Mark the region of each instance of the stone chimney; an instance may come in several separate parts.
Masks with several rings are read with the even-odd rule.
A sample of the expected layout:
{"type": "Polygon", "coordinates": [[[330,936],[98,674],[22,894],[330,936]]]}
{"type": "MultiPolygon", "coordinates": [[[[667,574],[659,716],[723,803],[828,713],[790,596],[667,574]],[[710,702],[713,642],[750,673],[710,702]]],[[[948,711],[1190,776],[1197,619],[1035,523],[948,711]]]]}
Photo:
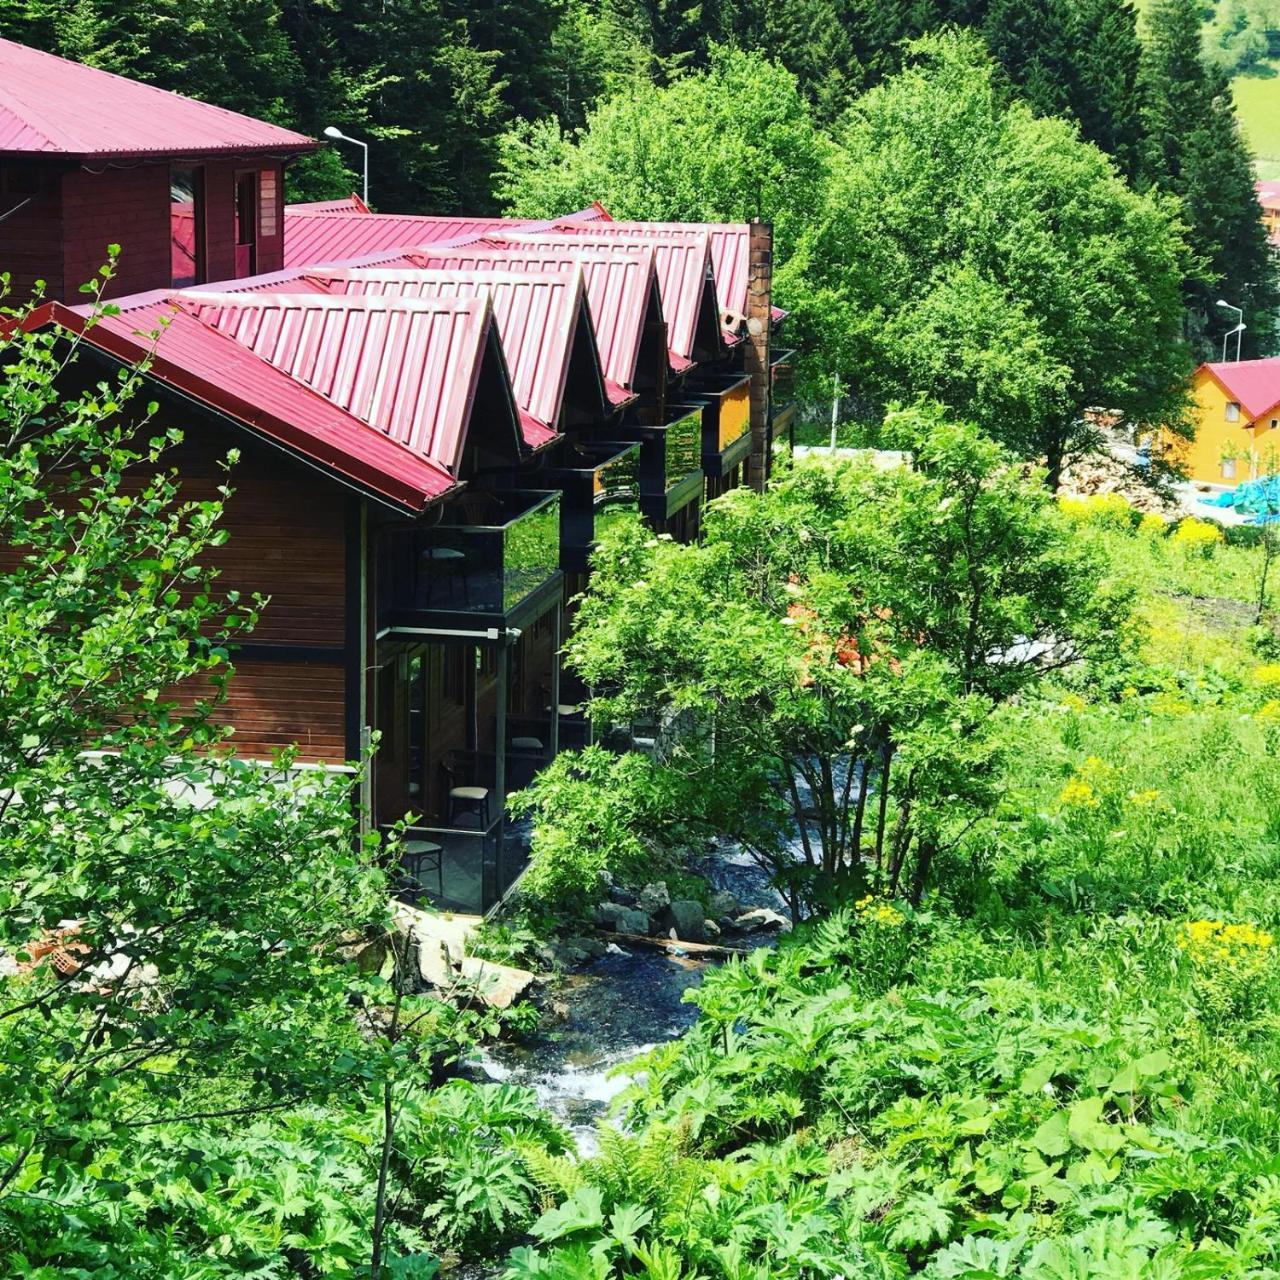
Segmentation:
{"type": "Polygon", "coordinates": [[[749,485],[758,492],[764,492],[769,469],[768,440],[771,403],[770,339],[772,298],[772,228],[770,223],[754,220],[750,223],[748,264],[749,274],[747,309],[747,345],[745,353],[745,367],[750,379],[749,396],[751,446],[747,477],[749,485]]]}

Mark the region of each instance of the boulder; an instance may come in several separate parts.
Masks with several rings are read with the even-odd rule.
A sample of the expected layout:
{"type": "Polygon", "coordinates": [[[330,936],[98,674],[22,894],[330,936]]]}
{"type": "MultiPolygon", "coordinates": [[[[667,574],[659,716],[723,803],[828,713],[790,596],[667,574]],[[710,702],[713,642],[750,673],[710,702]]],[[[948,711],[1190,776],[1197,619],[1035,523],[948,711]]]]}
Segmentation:
{"type": "Polygon", "coordinates": [[[587,936],[574,936],[567,941],[570,948],[582,952],[585,958],[594,958],[605,954],[606,948],[604,943],[598,938],[587,936]]]}
{"type": "Polygon", "coordinates": [[[631,910],[627,906],[613,901],[600,903],[595,910],[594,917],[595,922],[600,928],[611,931],[618,931],[620,927],[618,922],[621,916],[631,910]]]}
{"type": "Polygon", "coordinates": [[[673,929],[677,938],[684,941],[701,942],[706,940],[705,925],[705,916],[701,903],[691,899],[675,899],[669,905],[661,917],[662,927],[673,929]]]}
{"type": "Polygon", "coordinates": [[[790,922],[780,914],[768,908],[759,907],[748,911],[734,918],[732,924],[735,929],[744,933],[753,933],[762,931],[787,930],[791,927],[790,922]]]}
{"type": "Polygon", "coordinates": [[[475,983],[476,989],[481,998],[493,1008],[506,1009],[525,992],[534,980],[534,974],[524,970],[473,957],[467,957],[462,960],[461,971],[464,977],[475,983]]]}
{"type": "Polygon", "coordinates": [[[718,923],[714,920],[707,918],[704,922],[704,930],[707,940],[714,941],[721,936],[722,931],[718,923]]]}
{"type": "Polygon", "coordinates": [[[716,921],[723,921],[730,920],[741,912],[742,908],[735,895],[727,890],[718,890],[710,896],[708,915],[716,921]]]}
{"type": "Polygon", "coordinates": [[[652,926],[650,915],[643,910],[624,908],[619,915],[616,931],[620,933],[639,935],[647,935],[651,932],[652,926]]]}
{"type": "Polygon", "coordinates": [[[612,883],[607,890],[608,899],[612,903],[627,906],[636,906],[637,896],[635,892],[617,883],[612,883]]]}
{"type": "Polygon", "coordinates": [[[671,903],[670,893],[665,882],[658,881],[645,885],[638,896],[636,907],[650,916],[656,916],[671,903]]]}

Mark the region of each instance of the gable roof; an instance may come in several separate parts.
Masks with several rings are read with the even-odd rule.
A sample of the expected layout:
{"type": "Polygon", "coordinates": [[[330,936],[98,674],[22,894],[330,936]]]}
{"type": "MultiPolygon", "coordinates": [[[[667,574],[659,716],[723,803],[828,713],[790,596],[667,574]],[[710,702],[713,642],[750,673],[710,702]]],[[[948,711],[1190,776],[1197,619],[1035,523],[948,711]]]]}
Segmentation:
{"type": "Polygon", "coordinates": [[[454,479],[438,463],[412,450],[317,394],[233,339],[202,322],[168,291],[156,291],[118,300],[119,314],[100,317],[93,326],[85,326],[91,306],[71,308],[53,302],[34,312],[30,324],[55,323],[117,359],[132,364],[148,359],[148,376],[239,423],[252,434],[332,473],[336,479],[415,515],[455,487],[454,479]]]}
{"type": "Polygon", "coordinates": [[[371,210],[354,191],[349,196],[337,199],[290,203],[285,206],[286,213],[343,213],[347,214],[356,213],[368,214],[371,210]]]}
{"type": "MultiPolygon", "coordinates": [[[[318,209],[287,205],[284,217],[284,266],[293,267],[329,264],[378,252],[450,241],[468,240],[493,232],[544,228],[551,224],[542,220],[371,213],[365,208],[318,209]]],[[[599,210],[590,208],[564,218],[567,227],[601,218],[599,210]]]]}
{"type": "MultiPolygon", "coordinates": [[[[394,305],[414,299],[490,300],[521,418],[522,435],[529,448],[540,448],[556,438],[575,345],[580,330],[591,333],[581,271],[577,267],[567,271],[537,273],[484,270],[426,270],[391,266],[347,269],[317,269],[306,276],[335,292],[383,299],[394,305]]],[[[598,366],[591,360],[602,406],[605,396],[598,366]]]]}
{"type": "MultiPolygon", "coordinates": [[[[678,231],[666,231],[646,237],[646,242],[653,250],[662,308],[668,329],[668,341],[673,367],[679,372],[690,369],[698,360],[699,341],[719,343],[721,337],[709,238],[705,232],[683,228],[678,231]]],[[[555,230],[521,233],[508,237],[514,243],[553,243],[563,236],[584,247],[607,247],[618,244],[618,237],[609,233],[610,223],[568,224],[561,221],[555,230]]]]}
{"type": "Polygon", "coordinates": [[[1268,358],[1225,363],[1211,362],[1201,365],[1196,374],[1204,373],[1213,378],[1232,399],[1239,403],[1249,421],[1260,417],[1280,403],[1280,358],[1268,358]]]}
{"type": "Polygon", "coordinates": [[[128,158],[197,156],[211,154],[289,154],[312,149],[320,144],[302,134],[0,38],[0,154],[30,154],[128,158]]]}
{"type": "Polygon", "coordinates": [[[485,347],[491,332],[491,313],[487,296],[463,301],[337,296],[312,291],[295,293],[179,294],[184,309],[208,326],[231,337],[277,369],[415,453],[457,474],[485,347]]]}
{"type": "Polygon", "coordinates": [[[581,269],[608,398],[616,406],[634,398],[637,365],[646,324],[663,319],[652,249],[648,245],[578,246],[570,236],[555,240],[549,237],[544,241],[508,241],[493,237],[456,246],[442,246],[433,251],[411,252],[408,257],[427,269],[538,272],[581,269]]]}

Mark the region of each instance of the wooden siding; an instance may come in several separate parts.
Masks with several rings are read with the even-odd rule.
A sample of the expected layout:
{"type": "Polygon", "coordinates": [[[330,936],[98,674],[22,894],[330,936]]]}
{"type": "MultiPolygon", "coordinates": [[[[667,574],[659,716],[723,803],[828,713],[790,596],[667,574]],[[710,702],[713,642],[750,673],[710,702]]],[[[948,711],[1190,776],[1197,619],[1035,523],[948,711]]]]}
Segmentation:
{"type": "MultiPolygon", "coordinates": [[[[113,242],[121,249],[116,275],[108,289],[109,298],[171,286],[172,240],[168,161],[113,167],[108,164],[68,168],[65,161],[51,161],[40,170],[40,191],[34,200],[0,224],[0,270],[12,274],[15,299],[29,297],[37,278],[46,280],[46,296],[74,304],[83,301],[78,286],[95,278],[113,242]]],[[[211,283],[236,277],[235,188],[236,174],[251,169],[257,176],[259,206],[256,215],[258,273],[274,271],[283,267],[283,166],[278,160],[210,160],[196,163],[175,158],[174,165],[204,169],[205,278],[211,283]],[[263,209],[263,191],[273,183],[276,195],[263,209]]],[[[0,195],[0,214],[26,197],[0,195]]]]}
{"type": "MultiPolygon", "coordinates": [[[[345,699],[345,673],[342,664],[235,660],[235,676],[228,683],[226,700],[211,717],[216,723],[233,725],[232,747],[241,758],[268,759],[279,749],[297,743],[299,761],[340,765],[346,760],[344,715],[345,699]]],[[[210,692],[205,680],[192,680],[168,693],[183,706],[210,692]]]]}
{"type": "Polygon", "coordinates": [[[129,168],[103,168],[100,173],[81,168],[65,173],[62,182],[62,292],[58,296],[72,305],[84,301],[77,291],[80,284],[94,279],[107,257],[107,245],[114,243],[121,246],[117,272],[107,294],[114,297],[170,285],[171,243],[168,165],[147,164],[129,168]]]}
{"type": "Polygon", "coordinates": [[[57,298],[64,296],[61,246],[62,242],[62,208],[60,175],[55,171],[41,171],[37,180],[38,189],[28,198],[25,181],[11,186],[5,180],[5,165],[0,161],[0,215],[6,215],[0,225],[0,271],[11,275],[12,302],[23,302],[32,295],[37,280],[45,280],[47,296],[57,298]]]}
{"type": "Polygon", "coordinates": [[[346,711],[346,668],[331,655],[346,644],[346,558],[347,495],[339,486],[261,445],[241,443],[241,458],[228,477],[219,465],[234,440],[213,428],[183,424],[185,439],[167,458],[180,474],[185,498],[212,497],[218,484],[228,479],[233,492],[225,506],[223,524],[229,539],[207,559],[219,572],[215,590],[270,596],[247,644],[290,646],[289,658],[263,661],[257,648],[252,659],[233,659],[236,670],[220,720],[235,727],[233,742],[239,755],[267,758],[280,747],[296,742],[303,762],[340,763],[348,758],[346,711]],[[320,661],[299,661],[308,646],[328,651],[320,661]]]}
{"type": "Polygon", "coordinates": [[[240,462],[227,474],[219,466],[235,441],[208,429],[186,427],[184,442],[165,456],[168,464],[178,469],[183,497],[202,500],[215,496],[217,486],[226,479],[233,491],[224,509],[223,526],[229,535],[226,544],[210,553],[207,563],[219,570],[216,590],[269,595],[251,643],[340,647],[345,643],[346,575],[346,496],[337,485],[259,445],[242,446],[240,462]]]}

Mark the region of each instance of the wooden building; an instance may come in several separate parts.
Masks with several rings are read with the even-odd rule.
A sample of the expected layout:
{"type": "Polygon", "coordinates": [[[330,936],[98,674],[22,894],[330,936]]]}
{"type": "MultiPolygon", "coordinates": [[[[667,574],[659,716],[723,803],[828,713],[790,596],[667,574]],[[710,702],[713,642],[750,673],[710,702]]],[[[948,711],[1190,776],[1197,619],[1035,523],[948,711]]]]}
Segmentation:
{"type": "Polygon", "coordinates": [[[119,267],[108,292],[114,297],[169,284],[179,287],[280,269],[284,261],[284,164],[320,144],[300,134],[0,39],[0,269],[10,273],[13,296],[21,301],[43,280],[45,297],[72,298],[81,284],[96,277],[112,243],[120,246],[119,267]]]}
{"type": "Polygon", "coordinates": [[[48,298],[66,297],[99,266],[108,240],[122,244],[116,315],[85,330],[87,307],[47,302],[31,320],[85,335],[84,359],[118,365],[155,351],[147,376],[163,422],[184,432],[175,460],[187,493],[213,492],[228,448],[240,449],[218,562],[222,587],[271,597],[252,639],[238,647],[226,715],[240,754],[257,759],[295,742],[305,763],[343,769],[379,740],[361,803],[366,820],[379,826],[409,820],[408,870],[417,889],[450,908],[484,910],[506,891],[525,860],[521,833],[506,820],[506,799],[563,747],[588,741],[584,689],[562,675],[559,651],[601,527],[628,511],[682,540],[697,537],[704,504],[745,480],[781,415],[768,349],[781,315],[770,308],[767,229],[746,226],[615,223],[600,206],[546,222],[375,215],[350,200],[286,211],[280,201],[283,166],[311,140],[0,41],[0,264],[24,290],[43,278],[48,298]]]}

